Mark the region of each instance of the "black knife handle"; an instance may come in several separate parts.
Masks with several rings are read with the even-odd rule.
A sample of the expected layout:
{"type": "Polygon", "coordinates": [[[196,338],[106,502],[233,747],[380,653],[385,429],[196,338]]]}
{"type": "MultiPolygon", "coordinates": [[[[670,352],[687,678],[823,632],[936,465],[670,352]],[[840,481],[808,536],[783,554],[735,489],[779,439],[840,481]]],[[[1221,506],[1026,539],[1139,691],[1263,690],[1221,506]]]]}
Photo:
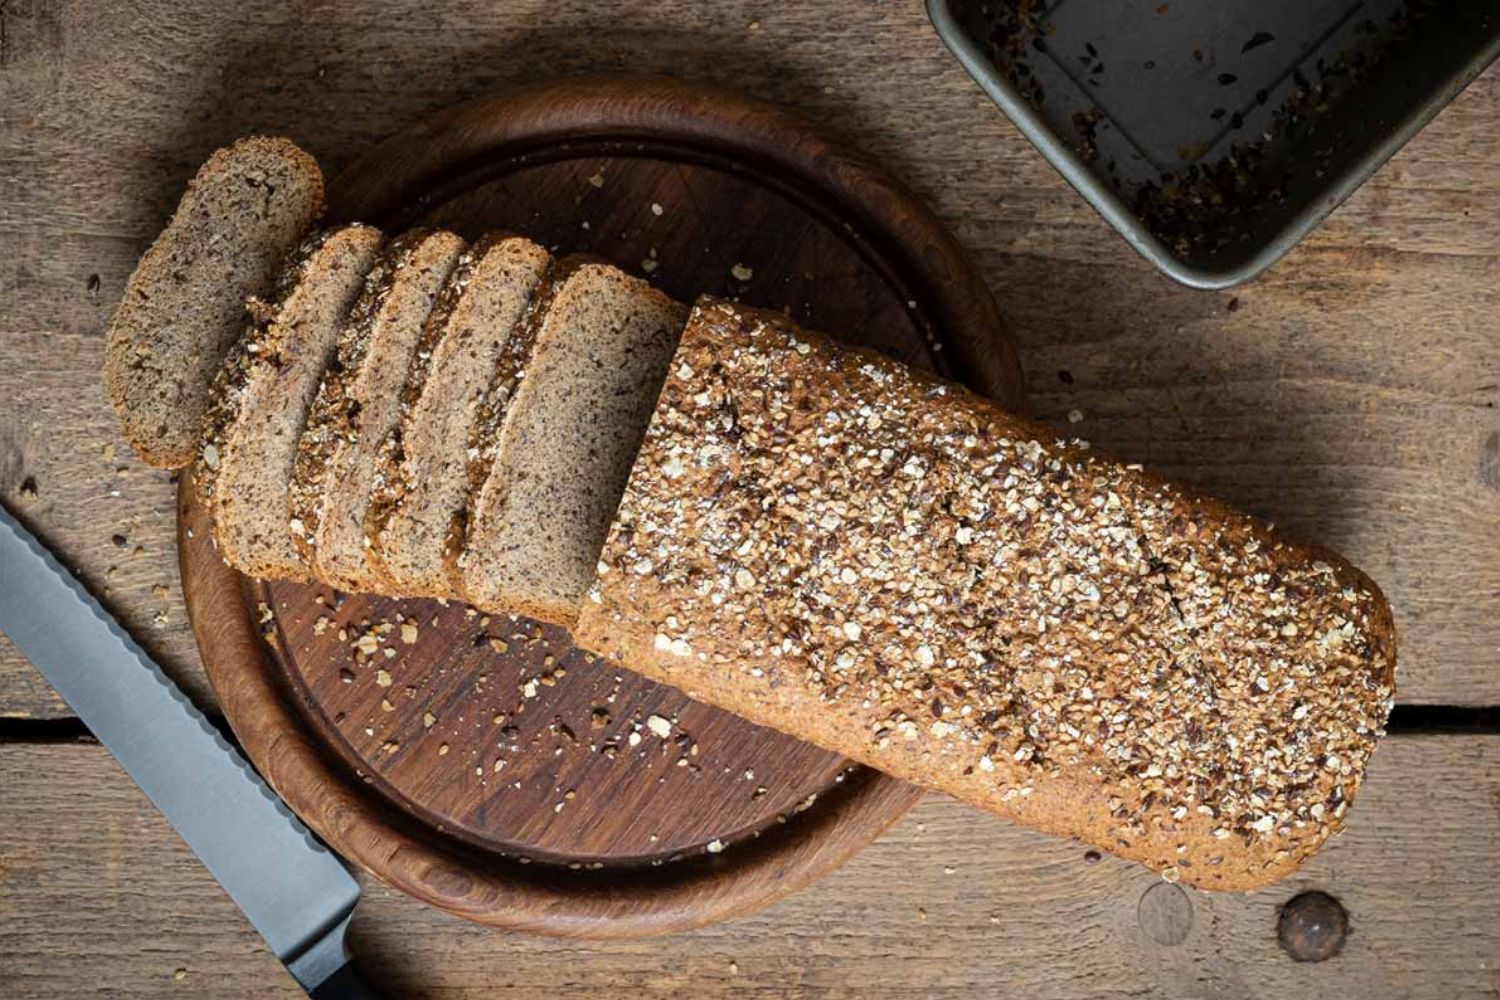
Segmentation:
{"type": "Polygon", "coordinates": [[[380,1000],[378,994],[359,977],[352,961],[346,963],[310,992],[311,1000],[380,1000]]]}

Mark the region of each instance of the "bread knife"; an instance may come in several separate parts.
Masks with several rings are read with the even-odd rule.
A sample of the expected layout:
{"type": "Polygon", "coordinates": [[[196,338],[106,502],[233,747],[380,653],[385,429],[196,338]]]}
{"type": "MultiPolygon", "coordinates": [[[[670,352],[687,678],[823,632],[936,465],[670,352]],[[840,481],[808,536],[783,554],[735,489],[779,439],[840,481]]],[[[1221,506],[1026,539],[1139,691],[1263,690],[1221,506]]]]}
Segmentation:
{"type": "Polygon", "coordinates": [[[236,903],[290,973],[315,1000],[372,1000],[377,995],[356,975],[345,944],[346,929],[360,895],[359,886],[340,862],[300,823],[240,755],[147,654],[27,529],[0,505],[0,630],[14,642],[142,789],[236,903]]]}

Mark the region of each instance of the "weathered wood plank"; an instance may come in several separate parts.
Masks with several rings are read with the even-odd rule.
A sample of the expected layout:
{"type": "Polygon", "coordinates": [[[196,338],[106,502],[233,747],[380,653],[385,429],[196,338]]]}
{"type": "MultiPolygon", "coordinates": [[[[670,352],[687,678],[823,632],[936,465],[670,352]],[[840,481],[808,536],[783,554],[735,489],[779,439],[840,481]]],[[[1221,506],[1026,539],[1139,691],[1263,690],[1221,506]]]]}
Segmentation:
{"type": "MultiPolygon", "coordinates": [[[[46,540],[158,660],[198,698],[210,697],[187,622],[176,565],[175,492],[169,475],[140,463],[120,436],[101,384],[103,338],[80,332],[7,329],[6,318],[0,318],[6,360],[0,370],[0,493],[8,507],[46,540]]],[[[66,707],[8,640],[0,637],[0,716],[49,717],[68,714],[66,707]]]]}
{"type": "MultiPolygon", "coordinates": [[[[1130,458],[1150,462],[1342,549],[1385,586],[1399,614],[1403,702],[1500,704],[1492,623],[1500,614],[1500,174],[1500,68],[1483,76],[1298,250],[1263,279],[1233,294],[1189,292],[1154,274],[1043,162],[949,58],[916,4],[747,4],[677,0],[645,6],[621,0],[518,0],[499,9],[482,0],[369,7],[346,0],[306,7],[265,0],[100,5],[52,0],[7,8],[0,91],[0,493],[58,545],[180,678],[204,693],[179,600],[169,526],[170,482],[136,464],[116,437],[98,385],[102,330],[135,257],[162,224],[187,176],[210,150],[250,130],[284,132],[306,143],[332,171],[434,110],[515,82],[587,70],[639,69],[721,80],[803,110],[887,162],[937,208],[976,255],[1013,326],[1041,416],[1077,430],[1130,458]],[[121,530],[131,542],[123,554],[110,541],[121,530]],[[29,476],[39,495],[20,495],[29,476]]],[[[67,713],[17,653],[0,640],[0,715],[43,717],[67,713]]]]}
{"type": "MultiPolygon", "coordinates": [[[[1193,996],[1239,998],[1477,997],[1500,990],[1500,872],[1492,862],[1500,843],[1500,736],[1395,737],[1381,748],[1346,832],[1295,877],[1248,897],[1179,890],[1111,857],[1089,865],[1081,847],[1032,833],[932,796],[904,821],[836,874],[760,913],[688,934],[644,941],[577,942],[504,934],[454,920],[372,884],[353,924],[354,947],[388,995],[420,997],[591,997],[754,996],[847,997],[1044,995],[1058,997],[1193,996]],[[1280,904],[1309,887],[1333,893],[1349,911],[1353,930],[1342,954],[1323,964],[1295,964],[1279,949],[1274,931],[1280,904]]],[[[207,875],[100,747],[85,744],[0,745],[0,960],[7,996],[62,997],[102,991],[121,998],[175,995],[296,996],[294,986],[207,875]]]]}

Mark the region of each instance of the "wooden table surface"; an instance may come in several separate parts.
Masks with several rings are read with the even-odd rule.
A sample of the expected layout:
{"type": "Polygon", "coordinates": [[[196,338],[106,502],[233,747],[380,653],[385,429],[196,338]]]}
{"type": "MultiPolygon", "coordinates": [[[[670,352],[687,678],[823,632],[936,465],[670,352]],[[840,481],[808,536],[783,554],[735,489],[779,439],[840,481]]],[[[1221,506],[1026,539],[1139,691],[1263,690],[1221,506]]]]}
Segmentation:
{"type": "MultiPolygon", "coordinates": [[[[1398,716],[1345,833],[1289,882],[1245,897],[1166,889],[1148,873],[933,797],[833,877],[758,914],[675,938],[604,944],[525,938],[462,924],[372,884],[354,925],[354,945],[394,996],[1117,996],[1345,997],[1500,996],[1500,468],[1500,71],[1489,71],[1285,261],[1246,288],[1215,294],[1176,287],[1135,256],[1015,132],[943,50],[917,3],[552,0],[386,3],[202,0],[197,4],[0,0],[0,494],[59,550],[204,707],[212,707],[185,618],[176,570],[171,479],[138,463],[118,436],[99,381],[104,328],[134,261],[163,223],[188,176],[211,150],[251,131],[290,134],[333,171],[435,109],[521,81],[589,70],[651,70],[730,83],[801,110],[880,158],[931,203],[976,257],[1014,331],[1038,415],[1130,458],[1170,472],[1341,550],[1382,584],[1394,604],[1401,637],[1398,716]],[[1321,964],[1294,964],[1276,943],[1278,907],[1306,887],[1330,891],[1349,909],[1353,929],[1342,955],[1321,964]]],[[[182,844],[14,648],[0,636],[0,996],[296,996],[294,984],[182,844]]]]}

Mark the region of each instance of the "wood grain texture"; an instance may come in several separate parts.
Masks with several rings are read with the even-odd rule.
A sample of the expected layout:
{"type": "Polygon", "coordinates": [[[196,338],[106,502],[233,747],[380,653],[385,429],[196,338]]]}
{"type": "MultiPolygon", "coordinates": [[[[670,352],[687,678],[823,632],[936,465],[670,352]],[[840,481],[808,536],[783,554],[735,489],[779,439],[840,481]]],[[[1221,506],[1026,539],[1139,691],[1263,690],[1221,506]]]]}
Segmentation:
{"type": "MultiPolygon", "coordinates": [[[[1382,746],[1347,830],[1289,882],[1251,896],[1178,891],[1135,867],[1109,858],[1090,864],[1079,846],[1036,835],[933,795],[859,857],[813,887],[744,919],[653,941],[583,942],[501,933],[450,918],[370,881],[352,927],[352,945],[370,976],[392,996],[533,998],[804,997],[972,997],[976,996],[1288,998],[1481,997],[1500,991],[1500,878],[1492,862],[1500,787],[1500,737],[1395,737],[1382,746]],[[1342,954],[1322,964],[1295,964],[1278,948],[1275,930],[1280,905],[1313,887],[1331,893],[1348,909],[1353,928],[1342,954]]],[[[298,996],[294,984],[149,804],[97,745],[0,745],[0,827],[0,977],[8,997],[298,996]]]]}
{"type": "MultiPolygon", "coordinates": [[[[291,134],[335,173],[399,129],[504,85],[587,71],[635,69],[726,82],[811,115],[883,162],[935,208],[979,261],[1019,344],[1038,417],[1065,424],[1128,458],[1143,460],[1338,548],[1380,582],[1396,607],[1401,640],[1400,699],[1411,703],[1500,704],[1493,623],[1500,612],[1500,211],[1500,68],[1485,74],[1305,242],[1260,281],[1233,293],[1179,289],[1137,258],[1020,137],[945,52],[916,3],[745,4],[739,0],[515,0],[501,9],[481,0],[386,4],[378,14],[352,0],[296,5],[267,0],[127,4],[48,0],[8,6],[0,93],[0,493],[76,563],[176,676],[203,692],[176,586],[170,543],[171,483],[134,462],[118,439],[98,385],[104,325],[135,259],[165,221],[189,174],[213,149],[254,130],[291,134]],[[101,451],[112,444],[130,472],[118,498],[98,499],[113,474],[101,451]],[[123,530],[147,551],[105,580],[120,554],[109,539],[123,530]],[[39,496],[20,496],[29,476],[39,496]]],[[[0,642],[0,714],[41,717],[67,713],[11,647],[0,642]]]]}
{"type": "MultiPolygon", "coordinates": [[[[503,926],[583,936],[658,933],[721,918],[787,893],[853,853],[912,806],[920,792],[829,753],[746,722],[576,650],[562,630],[431,601],[395,601],[284,583],[250,587],[224,566],[191,493],[186,490],[181,551],[185,591],[206,666],[229,722],[292,806],[336,846],[384,880],[451,912],[503,926]],[[305,732],[327,747],[342,768],[303,752],[305,732]],[[256,632],[272,641],[269,659],[254,644],[256,632]]],[[[1019,369],[987,288],[942,225],[889,178],[791,113],[730,91],[664,79],[611,75],[534,86],[464,106],[382,144],[331,185],[330,212],[397,232],[412,225],[449,227],[474,240],[487,231],[520,232],[561,254],[584,253],[636,272],[685,302],[704,290],[776,306],[915,365],[958,375],[1013,409],[1024,408],[1019,369]]]]}

